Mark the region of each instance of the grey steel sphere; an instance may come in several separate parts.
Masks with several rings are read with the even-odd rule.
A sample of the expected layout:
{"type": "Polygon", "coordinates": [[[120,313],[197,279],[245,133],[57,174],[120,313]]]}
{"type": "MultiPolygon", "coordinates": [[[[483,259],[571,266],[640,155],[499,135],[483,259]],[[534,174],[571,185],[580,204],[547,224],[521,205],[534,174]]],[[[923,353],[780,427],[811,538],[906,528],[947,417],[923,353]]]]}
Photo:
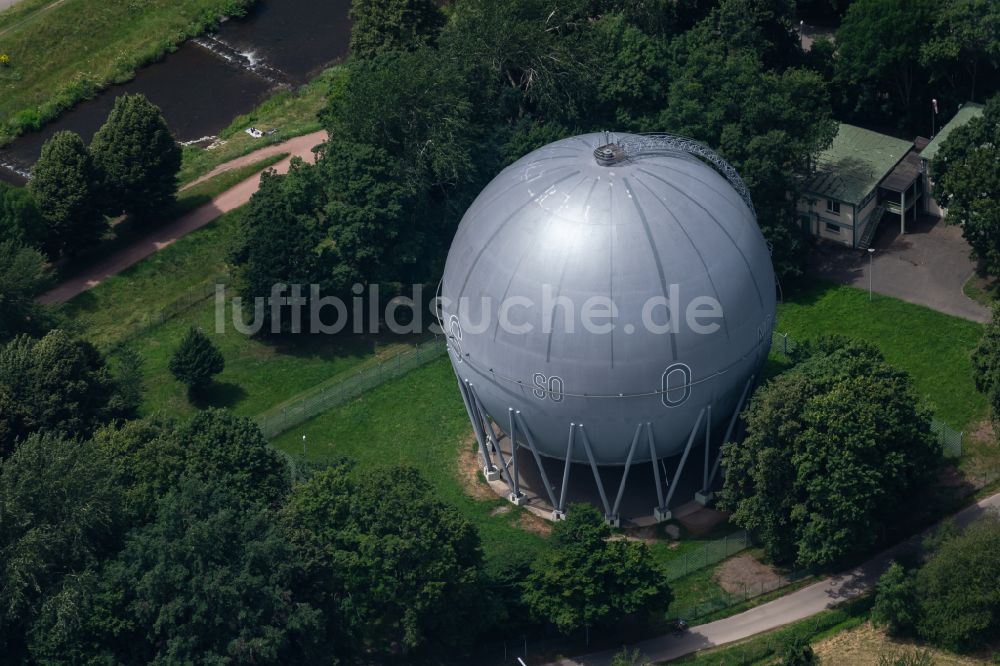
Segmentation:
{"type": "MultiPolygon", "coordinates": [[[[534,151],[505,169],[484,189],[463,217],[449,253],[441,287],[441,314],[456,375],[471,384],[484,410],[506,433],[511,409],[518,413],[519,430],[527,429],[542,455],[565,458],[570,424],[583,424],[598,465],[623,465],[639,425],[650,423],[658,458],[681,452],[703,409],[714,427],[727,423],[751,377],[759,377],[768,354],[775,311],[775,280],[769,252],[739,177],[710,151],[714,166],[691,153],[696,144],[630,135],[601,133],[566,138],[534,151]]],[[[633,462],[650,460],[649,445],[638,446],[633,462]]],[[[578,441],[571,458],[577,463],[588,459],[578,441]]]]}

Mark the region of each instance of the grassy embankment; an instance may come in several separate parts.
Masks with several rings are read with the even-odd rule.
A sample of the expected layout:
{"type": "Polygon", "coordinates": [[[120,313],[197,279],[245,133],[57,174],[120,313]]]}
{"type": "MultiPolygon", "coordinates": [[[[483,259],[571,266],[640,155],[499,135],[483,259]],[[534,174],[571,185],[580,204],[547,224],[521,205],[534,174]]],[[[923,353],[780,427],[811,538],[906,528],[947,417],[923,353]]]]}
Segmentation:
{"type": "Polygon", "coordinates": [[[138,68],[161,57],[186,39],[204,32],[216,24],[221,17],[240,13],[252,4],[253,0],[40,0],[25,0],[0,15],[0,52],[9,56],[9,64],[0,66],[0,146],[23,132],[36,129],[62,112],[109,85],[129,80],[138,68]]]}
{"type": "Polygon", "coordinates": [[[296,91],[284,90],[278,92],[249,113],[238,117],[220,133],[218,144],[211,149],[185,147],[183,162],[178,181],[184,183],[192,181],[219,165],[270,145],[320,130],[321,125],[317,116],[325,104],[330,87],[343,70],[337,66],[326,70],[307,84],[296,91]],[[267,132],[277,130],[272,134],[256,139],[243,132],[250,125],[267,132]]]}

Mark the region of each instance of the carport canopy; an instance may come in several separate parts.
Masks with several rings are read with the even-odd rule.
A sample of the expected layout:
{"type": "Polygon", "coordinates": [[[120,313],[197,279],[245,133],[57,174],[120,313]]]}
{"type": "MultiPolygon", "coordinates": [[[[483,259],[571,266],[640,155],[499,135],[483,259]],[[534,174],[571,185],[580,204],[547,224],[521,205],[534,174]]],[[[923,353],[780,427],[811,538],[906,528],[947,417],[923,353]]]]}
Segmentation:
{"type": "Polygon", "coordinates": [[[912,151],[905,156],[885,178],[879,185],[882,189],[898,193],[903,193],[910,189],[915,181],[920,177],[921,171],[920,155],[916,152],[912,151]]]}

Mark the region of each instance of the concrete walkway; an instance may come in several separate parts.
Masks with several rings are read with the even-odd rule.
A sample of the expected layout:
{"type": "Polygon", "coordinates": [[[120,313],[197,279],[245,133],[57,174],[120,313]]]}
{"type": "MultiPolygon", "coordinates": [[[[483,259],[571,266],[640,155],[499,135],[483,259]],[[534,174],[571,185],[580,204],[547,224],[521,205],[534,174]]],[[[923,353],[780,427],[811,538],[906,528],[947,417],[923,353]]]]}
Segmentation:
{"type": "MultiPolygon", "coordinates": [[[[919,549],[926,532],[910,539],[882,553],[854,569],[824,580],[739,614],[710,623],[693,627],[681,636],[663,636],[645,641],[635,645],[650,662],[665,662],[702,650],[738,641],[807,618],[871,590],[880,575],[900,553],[919,549]]],[[[1000,510],[1000,492],[987,498],[953,515],[952,519],[958,526],[963,527],[987,512],[1000,510]]],[[[553,662],[550,666],[609,666],[613,657],[620,649],[616,649],[553,662]]]]}
{"type": "MultiPolygon", "coordinates": [[[[114,276],[154,253],[167,247],[186,235],[210,223],[222,215],[247,203],[259,187],[260,177],[258,173],[216,197],[211,202],[156,230],[132,244],[115,252],[87,269],[82,273],[60,284],[39,298],[42,303],[51,304],[62,303],[114,276]]],[[[287,173],[292,158],[297,157],[311,161],[314,157],[312,149],[327,138],[324,130],[270,146],[217,167],[209,176],[253,163],[273,154],[290,153],[288,157],[270,167],[280,173],[287,173]]]]}
{"type": "MultiPolygon", "coordinates": [[[[908,224],[908,233],[901,235],[897,225],[884,220],[874,240],[871,273],[873,291],[927,307],[951,315],[982,323],[990,320],[990,310],[964,295],[962,287],[975,270],[975,264],[970,257],[970,247],[962,236],[960,228],[928,216],[908,224]]],[[[869,258],[867,252],[822,242],[811,258],[809,269],[812,274],[844,284],[867,290],[869,286],[869,258]]]]}

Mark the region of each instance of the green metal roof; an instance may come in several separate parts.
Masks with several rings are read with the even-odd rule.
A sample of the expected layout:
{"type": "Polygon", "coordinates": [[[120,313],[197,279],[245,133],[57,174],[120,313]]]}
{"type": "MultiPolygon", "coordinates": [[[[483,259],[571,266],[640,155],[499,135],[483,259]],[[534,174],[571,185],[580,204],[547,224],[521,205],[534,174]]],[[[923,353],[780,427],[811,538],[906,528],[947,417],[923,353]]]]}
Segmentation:
{"type": "Polygon", "coordinates": [[[806,191],[812,194],[858,205],[863,200],[909,151],[913,143],[851,125],[841,123],[831,145],[820,153],[817,162],[817,173],[806,187],[806,191]]]}
{"type": "Polygon", "coordinates": [[[955,129],[964,125],[974,118],[982,116],[983,112],[983,105],[972,102],[968,102],[962,106],[948,122],[928,144],[921,152],[921,157],[929,161],[934,159],[942,144],[945,140],[955,129]]]}

